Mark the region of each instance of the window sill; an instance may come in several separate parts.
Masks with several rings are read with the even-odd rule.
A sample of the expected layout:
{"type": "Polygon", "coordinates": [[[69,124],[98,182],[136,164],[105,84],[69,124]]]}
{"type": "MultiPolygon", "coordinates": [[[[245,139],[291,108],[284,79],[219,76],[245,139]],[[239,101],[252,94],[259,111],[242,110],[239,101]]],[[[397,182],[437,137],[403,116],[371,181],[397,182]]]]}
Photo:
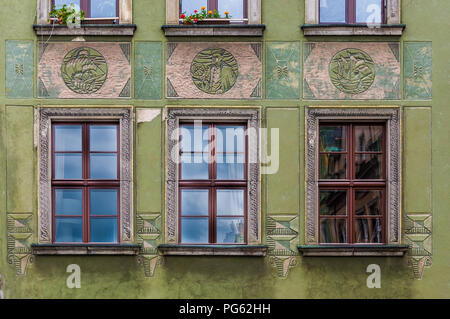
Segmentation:
{"type": "Polygon", "coordinates": [[[135,24],[88,24],[82,25],[78,28],[74,27],[70,28],[66,25],[42,24],[38,25],[34,24],[33,28],[37,36],[43,35],[46,36],[112,36],[133,36],[136,29],[137,28],[135,24]]]}
{"type": "Polygon", "coordinates": [[[408,249],[408,245],[300,245],[297,249],[301,252],[303,256],[308,257],[337,256],[335,257],[361,256],[385,256],[400,257],[404,256],[408,249]]]}
{"type": "Polygon", "coordinates": [[[376,27],[371,27],[366,24],[305,24],[301,26],[301,28],[305,36],[327,36],[331,35],[336,36],[340,36],[357,35],[364,36],[368,35],[389,36],[401,36],[406,26],[405,24],[382,24],[376,27]]]}
{"type": "Polygon", "coordinates": [[[177,245],[163,244],[158,246],[159,251],[164,255],[168,256],[172,255],[179,256],[244,256],[263,257],[267,255],[268,246],[262,245],[177,245]]]}
{"type": "Polygon", "coordinates": [[[31,247],[33,255],[122,255],[131,256],[138,255],[141,248],[141,244],[32,244],[31,247]]]}
{"type": "Polygon", "coordinates": [[[232,36],[255,37],[262,37],[265,29],[265,24],[239,24],[230,24],[228,25],[164,25],[160,28],[164,31],[165,36],[171,37],[174,36],[187,36],[191,37],[202,36],[232,36]]]}

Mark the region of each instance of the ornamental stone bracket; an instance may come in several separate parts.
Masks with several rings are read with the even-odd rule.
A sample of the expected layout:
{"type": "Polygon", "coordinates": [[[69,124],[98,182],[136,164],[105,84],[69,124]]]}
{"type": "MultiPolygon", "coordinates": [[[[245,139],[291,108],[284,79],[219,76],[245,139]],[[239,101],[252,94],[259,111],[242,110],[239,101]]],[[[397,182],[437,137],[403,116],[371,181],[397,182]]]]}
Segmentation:
{"type": "Polygon", "coordinates": [[[319,243],[318,224],[318,179],[319,173],[318,169],[319,165],[318,160],[318,132],[320,120],[338,120],[353,121],[368,120],[385,121],[387,130],[387,200],[386,214],[387,218],[387,244],[400,244],[401,239],[400,232],[401,220],[400,222],[401,206],[401,138],[400,109],[397,107],[354,107],[349,108],[343,107],[307,107],[305,111],[306,131],[306,150],[305,154],[306,170],[306,222],[305,245],[316,245],[319,243]]]}
{"type": "Polygon", "coordinates": [[[38,206],[39,210],[38,231],[38,240],[39,244],[48,244],[52,243],[52,221],[51,180],[51,123],[55,120],[93,120],[97,119],[110,120],[117,120],[120,124],[120,161],[121,165],[120,172],[120,232],[119,236],[121,244],[133,244],[133,218],[132,200],[133,194],[132,187],[133,183],[132,160],[132,148],[133,142],[132,128],[133,114],[131,108],[88,108],[68,107],[64,108],[54,107],[38,108],[38,154],[38,206]]]}
{"type": "Polygon", "coordinates": [[[247,230],[248,236],[247,241],[249,245],[256,245],[261,244],[261,222],[260,199],[260,175],[259,154],[260,150],[259,141],[261,114],[259,109],[241,108],[174,108],[168,107],[165,114],[166,126],[166,189],[165,244],[178,244],[178,168],[178,164],[170,158],[172,153],[177,154],[176,150],[178,149],[177,143],[176,130],[179,126],[179,120],[208,120],[246,121],[249,134],[248,151],[251,161],[248,165],[248,193],[247,230]]]}

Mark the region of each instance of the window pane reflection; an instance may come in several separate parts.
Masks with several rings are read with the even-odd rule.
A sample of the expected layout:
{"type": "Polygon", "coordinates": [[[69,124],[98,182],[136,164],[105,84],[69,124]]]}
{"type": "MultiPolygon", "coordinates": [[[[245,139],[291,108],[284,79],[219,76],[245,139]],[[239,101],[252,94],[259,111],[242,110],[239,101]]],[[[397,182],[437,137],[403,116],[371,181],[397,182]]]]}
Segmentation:
{"type": "Polygon", "coordinates": [[[90,217],[90,238],[91,242],[108,242],[112,243],[117,242],[117,218],[96,218],[90,217]]]}
{"type": "Polygon", "coordinates": [[[90,189],[90,214],[97,215],[116,215],[118,211],[118,191],[115,189],[90,189]]]}
{"type": "Polygon", "coordinates": [[[216,191],[217,207],[217,215],[244,215],[244,190],[241,189],[237,190],[231,190],[221,189],[216,191]]]}
{"type": "Polygon", "coordinates": [[[346,23],[346,0],[320,0],[320,22],[325,23],[330,22],[328,23],[336,22],[341,23],[339,22],[346,23]]]}
{"type": "Polygon", "coordinates": [[[208,218],[188,218],[184,217],[186,218],[181,218],[181,243],[208,243],[209,234],[208,227],[208,218]]]}
{"type": "Polygon", "coordinates": [[[90,179],[117,179],[117,169],[118,171],[117,162],[117,154],[109,154],[95,153],[90,155],[90,179]]]}
{"type": "Polygon", "coordinates": [[[381,16],[382,9],[381,4],[381,0],[356,0],[356,22],[365,23],[381,23],[381,19],[382,15],[381,16]]]}
{"type": "Polygon", "coordinates": [[[55,179],[82,179],[82,154],[76,154],[70,153],[66,154],[58,153],[55,156],[55,179]]]}
{"type": "Polygon", "coordinates": [[[79,125],[55,125],[54,129],[55,139],[54,138],[55,146],[55,151],[59,152],[64,151],[82,151],[82,127],[79,125]]]}
{"type": "Polygon", "coordinates": [[[60,217],[56,217],[55,240],[57,242],[82,242],[82,218],[74,218],[60,217]]]}
{"type": "Polygon", "coordinates": [[[346,179],[346,155],[340,154],[320,154],[320,179],[346,179]]]}
{"type": "Polygon", "coordinates": [[[181,179],[209,179],[208,154],[183,154],[181,157],[181,179]]]}
{"type": "Polygon", "coordinates": [[[244,218],[217,218],[217,243],[244,243],[244,218]]]}
{"type": "Polygon", "coordinates": [[[341,191],[321,190],[320,193],[320,215],[347,215],[347,193],[345,190],[341,191]]]}
{"type": "Polygon", "coordinates": [[[116,0],[91,0],[91,14],[90,14],[92,18],[107,18],[116,17],[116,0]]]}
{"type": "Polygon", "coordinates": [[[222,17],[225,17],[224,11],[228,11],[233,19],[242,19],[244,16],[244,11],[243,0],[219,0],[218,3],[218,10],[222,17]]]}
{"type": "Polygon", "coordinates": [[[382,175],[382,163],[383,157],[382,155],[366,154],[355,155],[355,179],[379,179],[383,178],[382,175]]]}
{"type": "Polygon", "coordinates": [[[343,126],[320,126],[320,152],[337,152],[346,151],[347,128],[343,126]]]}
{"type": "Polygon", "coordinates": [[[90,151],[106,151],[115,152],[117,149],[117,126],[97,125],[95,126],[90,126],[90,151]]]}
{"type": "Polygon", "coordinates": [[[346,243],[347,239],[346,220],[344,219],[331,219],[323,218],[320,222],[320,243],[346,243]]]}
{"type": "Polygon", "coordinates": [[[382,191],[378,190],[356,190],[355,193],[355,215],[382,215],[382,191]]]}
{"type": "Polygon", "coordinates": [[[82,189],[55,189],[55,215],[82,215],[82,189]]]}
{"type": "Polygon", "coordinates": [[[181,215],[208,215],[209,205],[209,191],[206,189],[200,190],[202,189],[182,189],[181,192],[181,215]]]}
{"type": "Polygon", "coordinates": [[[355,147],[357,152],[383,152],[383,127],[379,126],[355,126],[355,147]]]}
{"type": "Polygon", "coordinates": [[[382,220],[377,218],[367,219],[363,218],[359,218],[354,220],[355,243],[382,243],[382,220]]]}

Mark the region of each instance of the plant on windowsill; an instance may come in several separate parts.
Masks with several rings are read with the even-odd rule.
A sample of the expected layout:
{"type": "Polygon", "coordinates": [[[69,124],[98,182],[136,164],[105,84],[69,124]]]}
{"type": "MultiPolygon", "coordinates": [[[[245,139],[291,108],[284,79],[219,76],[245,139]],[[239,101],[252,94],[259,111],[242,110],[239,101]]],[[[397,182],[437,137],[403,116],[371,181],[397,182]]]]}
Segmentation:
{"type": "Polygon", "coordinates": [[[183,19],[183,25],[192,25],[194,24],[203,25],[230,24],[230,19],[231,17],[228,11],[224,12],[226,18],[222,18],[219,12],[215,10],[206,11],[206,7],[201,7],[201,11],[194,10],[194,14],[188,15],[182,13],[179,18],[183,19]]]}
{"type": "MultiPolygon", "coordinates": [[[[77,11],[74,4],[72,2],[69,6],[65,5],[63,5],[60,9],[56,9],[55,5],[49,13],[49,17],[54,19],[51,19],[52,23],[64,25],[71,24],[76,24],[79,17],[79,21],[83,21],[85,16],[85,12],[82,10],[77,11]]],[[[50,18],[48,22],[50,23],[50,18]]]]}

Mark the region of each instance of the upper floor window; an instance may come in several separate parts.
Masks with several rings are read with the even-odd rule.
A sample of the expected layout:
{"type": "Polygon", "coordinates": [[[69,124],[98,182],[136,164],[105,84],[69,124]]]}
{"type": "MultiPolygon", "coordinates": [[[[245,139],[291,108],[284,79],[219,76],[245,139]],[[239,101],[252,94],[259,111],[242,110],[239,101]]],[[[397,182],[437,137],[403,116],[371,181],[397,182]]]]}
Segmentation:
{"type": "Polygon", "coordinates": [[[366,23],[384,23],[384,0],[320,0],[319,13],[319,19],[320,23],[341,23],[345,24],[366,23]]]}
{"type": "Polygon", "coordinates": [[[119,0],[52,0],[52,5],[59,9],[64,5],[69,6],[70,4],[74,4],[76,9],[82,9],[85,13],[85,20],[90,23],[118,23],[119,15],[119,0]]]}
{"type": "Polygon", "coordinates": [[[228,12],[232,22],[243,22],[248,21],[247,16],[248,18],[247,10],[248,7],[247,0],[179,0],[180,10],[180,16],[183,12],[187,15],[193,14],[196,9],[199,13],[204,7],[207,12],[216,10],[220,14],[222,18],[225,17],[225,12],[228,12]]]}

